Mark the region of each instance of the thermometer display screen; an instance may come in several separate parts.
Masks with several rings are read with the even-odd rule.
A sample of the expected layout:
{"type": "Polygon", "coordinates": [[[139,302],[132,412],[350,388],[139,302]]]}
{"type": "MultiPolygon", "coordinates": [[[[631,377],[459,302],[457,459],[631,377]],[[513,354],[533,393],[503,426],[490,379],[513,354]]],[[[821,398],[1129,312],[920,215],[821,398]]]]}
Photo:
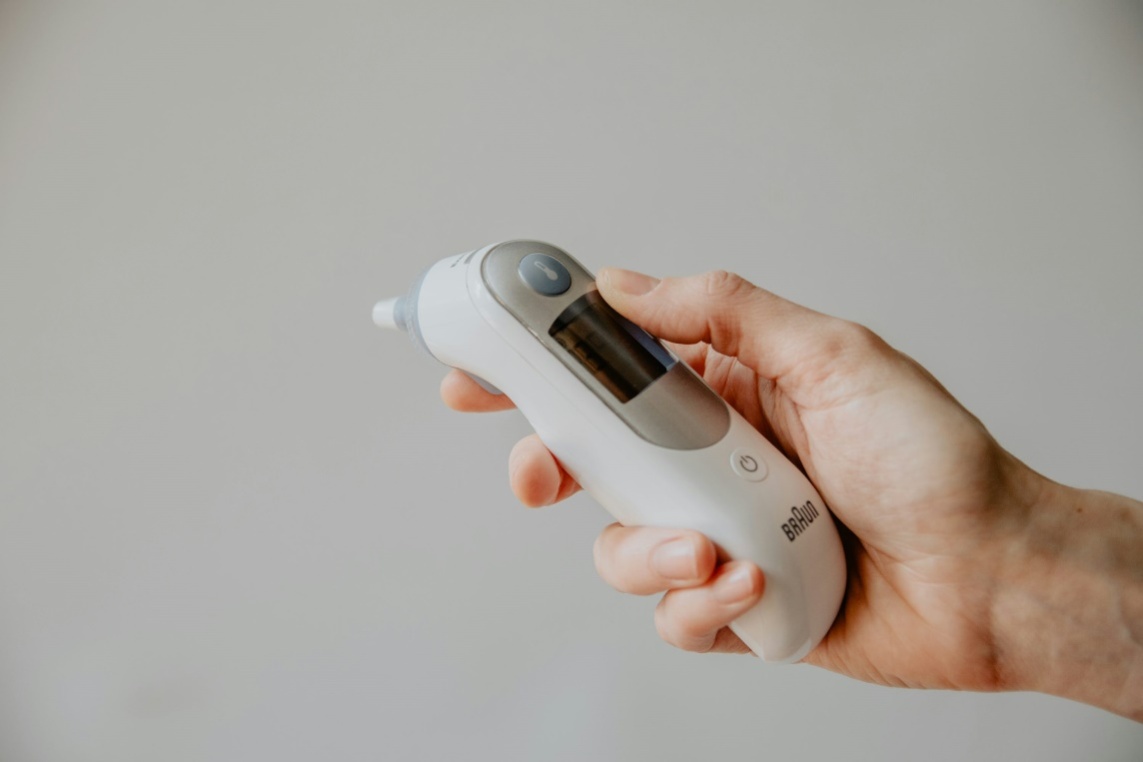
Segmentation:
{"type": "Polygon", "coordinates": [[[592,291],[577,300],[558,317],[549,330],[549,334],[582,366],[622,403],[628,402],[649,386],[655,380],[667,372],[677,360],[656,339],[620,315],[608,305],[597,292],[592,291]]]}

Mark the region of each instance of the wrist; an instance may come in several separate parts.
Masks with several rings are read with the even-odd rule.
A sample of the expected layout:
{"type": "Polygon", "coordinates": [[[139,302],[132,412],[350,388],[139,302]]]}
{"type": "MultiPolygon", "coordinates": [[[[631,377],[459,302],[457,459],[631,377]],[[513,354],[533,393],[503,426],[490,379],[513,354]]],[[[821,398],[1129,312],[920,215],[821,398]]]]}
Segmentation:
{"type": "Polygon", "coordinates": [[[1010,690],[1032,690],[1083,701],[1143,722],[1143,504],[1118,495],[1064,487],[1023,468],[1020,509],[1014,512],[1020,527],[1014,527],[1004,554],[991,608],[999,688],[1010,690]]]}

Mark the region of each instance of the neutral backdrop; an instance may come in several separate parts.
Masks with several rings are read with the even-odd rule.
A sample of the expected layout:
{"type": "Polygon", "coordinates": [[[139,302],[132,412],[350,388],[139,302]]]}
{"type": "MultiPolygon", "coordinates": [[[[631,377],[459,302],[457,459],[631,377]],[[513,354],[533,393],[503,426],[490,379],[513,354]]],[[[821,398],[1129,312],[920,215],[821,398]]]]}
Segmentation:
{"type": "Polygon", "coordinates": [[[730,268],[787,297],[867,324],[931,369],[1019,458],[1061,482],[1143,496],[1143,300],[1143,5],[1138,2],[801,3],[721,2],[44,2],[0,0],[0,758],[6,762],[327,760],[807,760],[1137,760],[1143,757],[1143,726],[1051,696],[908,691],[870,686],[805,666],[767,667],[750,658],[681,654],[656,639],[649,600],[618,595],[595,577],[589,548],[607,515],[587,497],[534,513],[516,505],[507,487],[505,455],[527,426],[517,414],[460,417],[438,404],[439,368],[370,323],[370,307],[436,259],[508,237],[537,237],[563,246],[591,267],[612,263],[665,275],[730,268]]]}

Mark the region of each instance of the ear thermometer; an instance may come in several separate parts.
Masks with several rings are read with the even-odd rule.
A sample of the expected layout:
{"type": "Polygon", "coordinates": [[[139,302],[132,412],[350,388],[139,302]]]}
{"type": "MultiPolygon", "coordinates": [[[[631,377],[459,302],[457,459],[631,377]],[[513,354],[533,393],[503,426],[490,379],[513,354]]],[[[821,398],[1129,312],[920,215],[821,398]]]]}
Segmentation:
{"type": "Polygon", "coordinates": [[[441,260],[421,274],[405,297],[379,302],[372,311],[375,324],[403,329],[418,348],[446,365],[461,369],[491,393],[507,393],[567,472],[622,524],[694,529],[714,540],[722,559],[746,559],[760,566],[767,582],[761,601],[729,626],[748,646],[766,662],[797,662],[829,631],[838,610],[846,583],[845,559],[835,525],[819,494],[800,470],[659,341],[614,311],[597,292],[592,274],[565,251],[536,241],[509,241],[441,260]]]}

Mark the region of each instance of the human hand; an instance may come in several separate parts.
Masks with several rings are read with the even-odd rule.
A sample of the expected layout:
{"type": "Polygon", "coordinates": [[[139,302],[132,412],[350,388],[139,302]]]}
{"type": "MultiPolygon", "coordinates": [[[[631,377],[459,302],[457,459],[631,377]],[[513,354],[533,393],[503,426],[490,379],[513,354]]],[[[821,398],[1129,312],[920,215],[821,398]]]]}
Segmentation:
{"type": "MultiPolygon", "coordinates": [[[[1044,609],[1046,598],[1030,594],[1024,569],[1042,562],[1028,529],[1046,524],[1033,519],[1076,497],[1018,462],[923,368],[863,327],[800,307],[726,273],[662,280],[610,268],[598,274],[598,289],[615,310],[664,340],[716,390],[806,472],[840,522],[850,572],[845,600],[831,631],[804,661],[872,682],[903,686],[989,690],[1020,687],[1063,692],[1035,681],[1028,635],[1018,627],[1020,616],[1044,609]]],[[[764,595],[764,580],[755,566],[741,561],[718,565],[714,545],[693,531],[610,525],[595,544],[599,574],[619,590],[640,594],[667,591],[656,610],[656,624],[663,639],[689,651],[747,651],[726,626],[764,595]]],[[[528,506],[546,505],[566,498],[579,488],[535,436],[522,440],[510,455],[510,480],[516,495],[528,506]]],[[[442,383],[442,398],[455,409],[473,411],[510,408],[510,400],[490,395],[459,373],[452,373],[442,383]]]]}

